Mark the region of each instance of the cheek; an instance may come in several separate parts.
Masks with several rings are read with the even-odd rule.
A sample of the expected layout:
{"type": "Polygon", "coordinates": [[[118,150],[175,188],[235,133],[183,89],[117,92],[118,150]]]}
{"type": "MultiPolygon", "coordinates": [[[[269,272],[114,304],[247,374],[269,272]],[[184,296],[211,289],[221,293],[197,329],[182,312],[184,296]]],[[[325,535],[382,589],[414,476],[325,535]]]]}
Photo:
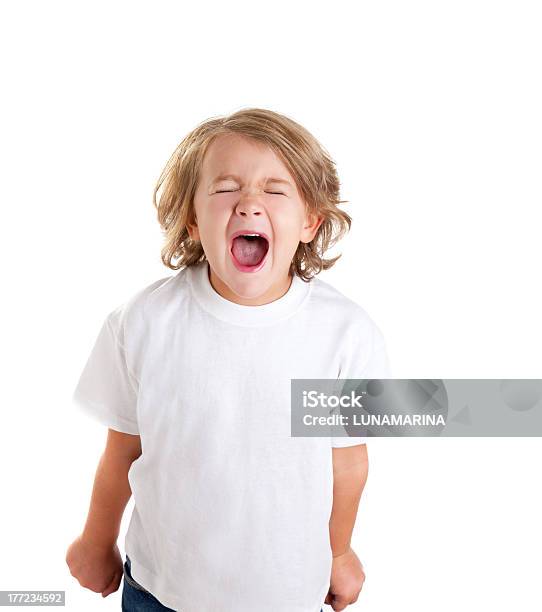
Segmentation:
{"type": "Polygon", "coordinates": [[[284,206],[280,208],[276,208],[271,215],[271,220],[276,236],[276,241],[288,241],[295,242],[299,240],[303,225],[303,213],[291,207],[284,206]]]}
{"type": "Polygon", "coordinates": [[[201,226],[212,232],[219,232],[221,228],[221,224],[227,223],[229,216],[231,207],[222,201],[217,200],[213,201],[202,201],[195,207],[201,226]]]}

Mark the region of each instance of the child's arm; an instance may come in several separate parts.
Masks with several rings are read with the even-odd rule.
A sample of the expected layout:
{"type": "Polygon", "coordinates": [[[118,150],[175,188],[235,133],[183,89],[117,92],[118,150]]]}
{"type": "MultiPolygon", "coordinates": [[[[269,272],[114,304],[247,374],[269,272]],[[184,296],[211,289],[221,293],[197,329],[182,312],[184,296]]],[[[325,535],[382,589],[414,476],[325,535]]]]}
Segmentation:
{"type": "Polygon", "coordinates": [[[116,542],[118,537],[122,516],[131,494],[128,478],[128,471],[133,461],[141,455],[140,436],[122,433],[109,428],[106,446],[97,467],[88,515],[83,531],[68,548],[66,560],[72,574],[82,586],[101,593],[105,597],[118,589],[122,578],[123,564],[116,542]]]}
{"type": "Polygon", "coordinates": [[[356,601],[361,590],[365,577],[361,563],[351,547],[351,539],[361,495],[367,479],[368,471],[368,461],[367,448],[365,444],[341,448],[333,448],[333,472],[334,478],[332,511],[329,524],[331,545],[333,556],[333,561],[329,592],[325,601],[337,611],[356,601]]]}

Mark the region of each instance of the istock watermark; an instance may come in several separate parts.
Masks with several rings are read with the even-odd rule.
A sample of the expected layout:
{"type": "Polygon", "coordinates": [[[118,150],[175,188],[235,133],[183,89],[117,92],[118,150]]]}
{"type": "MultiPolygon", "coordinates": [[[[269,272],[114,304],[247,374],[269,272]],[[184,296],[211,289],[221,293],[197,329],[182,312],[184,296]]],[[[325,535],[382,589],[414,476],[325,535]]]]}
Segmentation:
{"type": "Polygon", "coordinates": [[[311,437],[344,436],[366,437],[402,436],[542,436],[542,380],[538,379],[291,379],[291,436],[311,437]]]}

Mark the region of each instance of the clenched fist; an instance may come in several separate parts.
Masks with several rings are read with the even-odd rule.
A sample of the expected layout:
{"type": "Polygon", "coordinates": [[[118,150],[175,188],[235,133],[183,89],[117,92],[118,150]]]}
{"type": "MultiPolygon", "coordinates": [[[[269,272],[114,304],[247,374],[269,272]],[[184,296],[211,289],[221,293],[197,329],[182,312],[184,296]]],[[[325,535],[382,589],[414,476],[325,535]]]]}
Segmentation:
{"type": "Polygon", "coordinates": [[[102,547],[85,540],[83,536],[78,536],[69,547],[66,556],[66,562],[70,570],[71,575],[77,579],[81,586],[101,594],[105,597],[118,589],[122,579],[123,571],[123,564],[121,555],[117,545],[102,547]]]}
{"type": "Polygon", "coordinates": [[[360,593],[365,579],[365,575],[362,564],[353,550],[350,548],[345,553],[333,558],[333,563],[332,567],[329,591],[325,599],[325,603],[331,605],[335,612],[344,610],[348,605],[356,602],[360,593]]]}

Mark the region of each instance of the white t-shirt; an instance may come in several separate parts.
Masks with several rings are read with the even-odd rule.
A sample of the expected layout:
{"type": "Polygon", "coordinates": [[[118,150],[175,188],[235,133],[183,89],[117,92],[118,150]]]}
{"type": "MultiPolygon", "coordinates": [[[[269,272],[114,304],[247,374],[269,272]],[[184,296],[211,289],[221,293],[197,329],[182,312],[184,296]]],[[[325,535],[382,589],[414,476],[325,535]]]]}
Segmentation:
{"type": "Polygon", "coordinates": [[[107,316],[72,397],[76,404],[111,429],[141,436],[142,454],[130,467],[128,476],[135,504],[125,541],[133,578],[168,607],[185,612],[319,612],[328,589],[332,559],[328,527],[333,497],[332,446],[342,447],[365,442],[365,437],[291,437],[290,387],[292,378],[391,378],[383,335],[363,308],[317,277],[307,283],[295,275],[285,296],[262,306],[238,305],[215,292],[208,278],[208,262],[203,262],[148,285],[107,316]]]}

